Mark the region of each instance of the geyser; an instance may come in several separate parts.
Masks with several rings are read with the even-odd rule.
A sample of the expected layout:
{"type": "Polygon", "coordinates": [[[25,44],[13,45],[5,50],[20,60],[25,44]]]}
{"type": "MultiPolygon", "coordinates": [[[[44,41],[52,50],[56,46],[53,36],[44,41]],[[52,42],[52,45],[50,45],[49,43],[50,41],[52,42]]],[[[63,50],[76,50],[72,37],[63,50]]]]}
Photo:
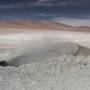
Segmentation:
{"type": "MultiPolygon", "coordinates": [[[[19,66],[25,64],[27,64],[33,62],[40,62],[46,59],[46,58],[50,58],[60,56],[64,54],[69,55],[75,55],[77,54],[79,50],[79,46],[77,44],[87,47],[90,47],[90,42],[87,46],[86,43],[84,41],[87,39],[88,42],[90,40],[89,37],[90,35],[87,33],[78,32],[64,31],[54,31],[56,32],[52,31],[43,32],[39,31],[41,32],[34,31],[36,32],[24,33],[12,34],[8,35],[8,37],[8,39],[17,40],[18,44],[15,46],[17,46],[15,50],[13,50],[13,51],[10,55],[10,56],[7,61],[8,61],[9,64],[15,66],[19,66]],[[19,42],[20,40],[20,44],[19,42]]],[[[4,39],[7,38],[3,36],[4,39]]]]}
{"type": "Polygon", "coordinates": [[[23,43],[21,43],[18,47],[11,55],[8,61],[9,64],[13,66],[19,66],[21,65],[30,63],[35,62],[40,62],[46,59],[46,58],[50,58],[60,56],[64,54],[69,55],[73,54],[72,55],[78,54],[77,53],[79,49],[79,46],[73,43],[64,41],[59,39],[53,38],[44,38],[41,40],[33,40],[23,41],[23,43]]]}

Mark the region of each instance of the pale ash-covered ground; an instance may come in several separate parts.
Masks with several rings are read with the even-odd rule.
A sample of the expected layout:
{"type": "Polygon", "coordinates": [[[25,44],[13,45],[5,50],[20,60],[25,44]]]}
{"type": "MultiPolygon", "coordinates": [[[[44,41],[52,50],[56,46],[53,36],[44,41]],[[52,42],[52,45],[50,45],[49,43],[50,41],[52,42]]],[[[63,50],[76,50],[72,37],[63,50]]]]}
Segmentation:
{"type": "Polygon", "coordinates": [[[51,32],[34,32],[26,34],[24,33],[16,34],[18,33],[10,34],[5,34],[0,36],[1,40],[2,40],[6,41],[3,43],[12,42],[15,40],[15,42],[14,42],[17,48],[14,50],[9,59],[10,61],[9,63],[13,65],[13,66],[18,64],[20,66],[18,67],[0,67],[0,90],[61,90],[89,90],[90,88],[90,84],[89,86],[90,81],[89,77],[90,71],[90,56],[85,56],[83,51],[86,51],[85,55],[86,54],[88,50],[88,55],[90,55],[90,53],[89,49],[85,48],[86,49],[81,49],[84,47],[79,47],[77,44],[90,48],[90,43],[87,44],[85,41],[89,42],[90,41],[89,36],[90,38],[90,33],[64,32],[63,31],[59,32],[53,32],[49,31],[51,32]],[[62,45],[61,41],[69,41],[70,43],[64,44],[64,42],[62,45]],[[77,56],[77,53],[80,54],[82,53],[84,55],[80,56],[77,56]],[[41,60],[43,62],[37,62],[35,61],[41,60]],[[68,55],[63,55],[63,54],[67,54],[68,55]],[[29,42],[26,41],[29,40],[29,42]],[[70,42],[75,42],[73,43],[70,42]],[[32,57],[29,56],[31,55],[32,57]],[[55,57],[57,58],[52,58],[55,57]],[[47,59],[50,58],[52,59],[47,59]],[[33,61],[35,62],[31,62],[32,61],[33,61]],[[79,51],[80,49],[80,53],[79,51]]]}
{"type": "Polygon", "coordinates": [[[90,56],[84,57],[86,56],[79,56],[67,55],[63,55],[59,57],[54,57],[50,59],[46,59],[45,61],[36,63],[32,63],[25,65],[23,65],[17,68],[13,67],[0,67],[0,90],[90,90],[90,56]]]}

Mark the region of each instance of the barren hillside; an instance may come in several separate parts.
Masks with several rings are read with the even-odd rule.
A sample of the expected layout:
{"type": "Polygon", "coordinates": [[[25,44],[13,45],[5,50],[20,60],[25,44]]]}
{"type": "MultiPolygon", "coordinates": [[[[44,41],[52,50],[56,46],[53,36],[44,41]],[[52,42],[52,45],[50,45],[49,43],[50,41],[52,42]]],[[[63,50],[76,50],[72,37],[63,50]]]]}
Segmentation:
{"type": "Polygon", "coordinates": [[[22,29],[38,29],[36,30],[40,29],[38,30],[42,29],[41,30],[47,29],[46,30],[50,29],[48,30],[61,30],[68,31],[66,30],[71,31],[73,31],[71,30],[76,31],[82,31],[89,32],[90,31],[90,27],[84,27],[86,26],[82,27],[84,26],[80,27],[74,27],[61,23],[50,21],[20,21],[16,20],[18,21],[0,21],[0,28],[13,28],[17,29],[15,28],[22,29]]]}

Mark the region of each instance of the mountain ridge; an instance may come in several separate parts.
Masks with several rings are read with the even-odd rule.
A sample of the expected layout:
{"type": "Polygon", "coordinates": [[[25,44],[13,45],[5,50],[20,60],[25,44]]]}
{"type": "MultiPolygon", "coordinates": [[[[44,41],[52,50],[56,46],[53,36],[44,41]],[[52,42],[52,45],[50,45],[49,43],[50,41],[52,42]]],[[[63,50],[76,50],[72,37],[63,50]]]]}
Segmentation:
{"type": "Polygon", "coordinates": [[[43,30],[64,30],[68,31],[66,30],[71,31],[79,31],[90,32],[90,27],[88,26],[89,27],[85,26],[75,27],[65,24],[57,22],[45,20],[39,21],[37,21],[33,20],[35,21],[31,20],[30,21],[28,20],[20,20],[22,21],[16,20],[11,21],[13,20],[9,21],[0,21],[0,28],[9,28],[22,29],[35,29],[40,30],[38,29],[43,30]]]}

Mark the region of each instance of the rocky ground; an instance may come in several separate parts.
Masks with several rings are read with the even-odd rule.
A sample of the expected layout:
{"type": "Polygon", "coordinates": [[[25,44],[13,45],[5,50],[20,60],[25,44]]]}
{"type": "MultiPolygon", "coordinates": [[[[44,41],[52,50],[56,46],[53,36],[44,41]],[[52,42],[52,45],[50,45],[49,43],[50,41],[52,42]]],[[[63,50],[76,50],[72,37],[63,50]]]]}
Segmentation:
{"type": "Polygon", "coordinates": [[[63,24],[50,21],[39,21],[41,22],[35,21],[23,21],[25,22],[19,21],[1,21],[0,24],[0,54],[1,52],[0,60],[4,59],[10,64],[5,66],[0,66],[0,90],[90,90],[90,55],[90,44],[89,40],[90,34],[90,27],[73,27],[63,24]],[[70,40],[70,41],[71,42],[62,44],[61,41],[63,38],[67,41],[70,40]],[[55,32],[51,33],[52,29],[54,31],[61,31],[59,32],[55,32]],[[4,53],[6,49],[7,52],[3,55],[2,52],[4,53]],[[27,40],[31,40],[30,42],[26,43],[27,40]],[[81,42],[77,42],[78,40],[83,41],[81,42]],[[40,32],[37,34],[34,32],[40,32]],[[6,58],[9,56],[10,54],[10,58],[6,58]],[[74,32],[70,32],[70,31],[74,31],[74,32]],[[79,31],[80,32],[75,32],[77,31],[79,31]],[[41,33],[42,30],[43,33],[41,33]],[[47,31],[49,30],[50,32],[47,31]],[[31,32],[34,31],[33,33],[31,32]],[[26,34],[29,33],[31,34],[26,34]],[[86,41],[88,42],[83,42],[86,41]]]}
{"type": "Polygon", "coordinates": [[[84,57],[86,56],[80,56],[82,55],[76,56],[71,55],[65,56],[67,55],[63,55],[60,57],[55,57],[48,59],[47,58],[44,62],[32,63],[25,65],[23,65],[17,68],[15,67],[0,67],[0,90],[90,90],[90,60],[90,56],[84,57]]]}

